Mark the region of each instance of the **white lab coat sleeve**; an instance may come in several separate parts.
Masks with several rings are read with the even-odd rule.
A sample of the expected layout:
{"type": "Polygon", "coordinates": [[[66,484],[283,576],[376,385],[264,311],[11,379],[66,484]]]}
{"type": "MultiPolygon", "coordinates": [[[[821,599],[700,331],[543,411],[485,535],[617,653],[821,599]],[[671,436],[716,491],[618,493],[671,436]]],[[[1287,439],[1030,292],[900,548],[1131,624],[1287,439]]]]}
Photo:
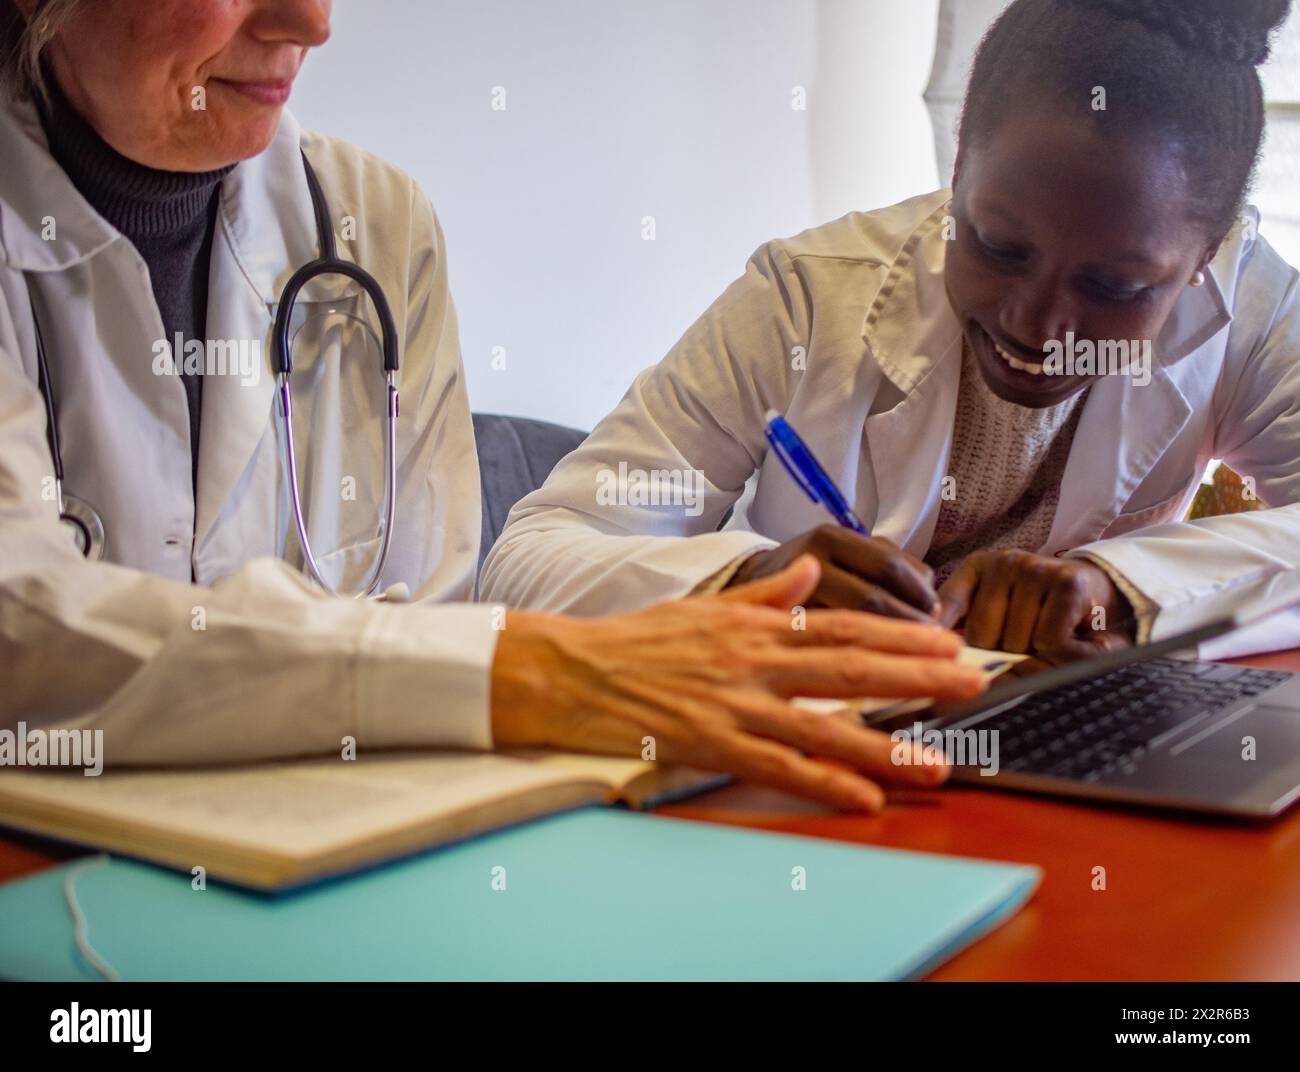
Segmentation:
{"type": "Polygon", "coordinates": [[[0,728],[101,729],[107,764],[189,764],[337,753],[352,736],[360,749],[436,745],[490,748],[489,670],[496,639],[489,608],[469,605],[390,605],[325,596],[277,559],[259,559],[210,588],[188,585],[117,565],[83,560],[56,516],[42,396],[19,362],[8,307],[0,301],[0,711],[0,728]]]}
{"type": "Polygon", "coordinates": [[[775,545],[770,539],[739,528],[716,531],[765,455],[764,414],[770,407],[783,411],[791,390],[792,352],[809,337],[809,303],[785,251],[775,242],[757,250],[744,272],[685,334],[660,364],[641,374],[618,406],[577,450],[560,462],[542,488],[517,503],[479,578],[481,599],[546,611],[591,615],[635,609],[688,594],[735,559],[775,545]],[[689,493],[664,495],[675,484],[689,493]]]}
{"type": "Polygon", "coordinates": [[[1151,627],[1151,639],[1159,639],[1276,597],[1281,572],[1300,570],[1300,277],[1261,238],[1242,272],[1238,288],[1238,309],[1230,337],[1221,382],[1214,396],[1217,413],[1214,454],[1255,484],[1257,496],[1272,509],[1161,525],[1080,548],[1072,553],[1101,557],[1159,607],[1151,627]]]}

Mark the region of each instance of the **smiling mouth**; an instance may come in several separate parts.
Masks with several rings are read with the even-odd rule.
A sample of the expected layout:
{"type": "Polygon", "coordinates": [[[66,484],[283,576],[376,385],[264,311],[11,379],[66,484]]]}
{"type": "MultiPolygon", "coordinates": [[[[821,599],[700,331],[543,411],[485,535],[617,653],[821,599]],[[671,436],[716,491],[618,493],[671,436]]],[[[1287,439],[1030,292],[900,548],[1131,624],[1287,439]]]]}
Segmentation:
{"type": "Polygon", "coordinates": [[[990,336],[992,347],[997,356],[1013,369],[1035,376],[1043,374],[1044,361],[1028,362],[1010,353],[1004,349],[990,336]]]}
{"type": "Polygon", "coordinates": [[[216,77],[215,81],[260,104],[269,105],[282,105],[288,100],[293,84],[293,78],[256,81],[242,81],[216,77]]]}
{"type": "Polygon", "coordinates": [[[1035,379],[1039,385],[1045,385],[1045,356],[1030,361],[1003,346],[977,321],[970,320],[968,333],[978,349],[986,351],[988,357],[996,359],[995,365],[1006,370],[1013,380],[1019,380],[1027,386],[1031,378],[1035,379]]]}

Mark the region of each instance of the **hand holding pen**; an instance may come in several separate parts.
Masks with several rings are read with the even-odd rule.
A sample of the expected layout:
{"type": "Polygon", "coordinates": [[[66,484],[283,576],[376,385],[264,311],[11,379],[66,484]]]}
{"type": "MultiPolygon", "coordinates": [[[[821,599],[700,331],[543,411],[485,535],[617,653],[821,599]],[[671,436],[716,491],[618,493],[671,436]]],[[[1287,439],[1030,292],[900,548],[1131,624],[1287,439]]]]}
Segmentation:
{"type": "Polygon", "coordinates": [[[929,566],[882,538],[871,537],[846,498],[790,424],[776,412],[768,412],[766,437],[773,452],[809,498],[826,509],[832,521],[814,528],[777,547],[753,555],[743,563],[730,584],[739,584],[775,573],[804,554],[814,555],[822,564],[822,578],[808,606],[859,609],[887,616],[925,622],[936,622],[940,607],[929,566]]]}

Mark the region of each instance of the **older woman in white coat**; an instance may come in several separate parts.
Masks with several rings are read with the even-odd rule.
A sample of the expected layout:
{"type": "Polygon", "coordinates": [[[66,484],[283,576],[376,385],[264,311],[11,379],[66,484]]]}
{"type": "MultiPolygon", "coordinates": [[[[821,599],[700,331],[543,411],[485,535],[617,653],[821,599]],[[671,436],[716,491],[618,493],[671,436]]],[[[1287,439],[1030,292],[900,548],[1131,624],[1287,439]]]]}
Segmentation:
{"type": "Polygon", "coordinates": [[[952,187],[880,211],[858,213],[760,248],[745,271],[541,489],[518,504],[480,580],[486,597],[554,611],[599,614],[763,577],[811,551],[824,567],[813,605],[866,608],[906,618],[960,624],[973,645],[1066,658],[1173,632],[1275,596],[1300,566],[1300,277],[1259,235],[1259,213],[1243,204],[1264,130],[1259,73],[1288,0],[1220,4],[1211,0],[1015,0],[987,36],[973,65],[952,187]],[[764,438],[767,411],[784,414],[856,510],[870,537],[833,524],[790,477],[764,438]],[[1269,509],[1183,523],[1208,462],[1227,459],[1269,509]],[[691,510],[667,507],[637,486],[609,489],[610,473],[632,486],[652,475],[691,494],[691,510]]]}
{"type": "MultiPolygon", "coordinates": [[[[478,474],[441,232],[426,196],[399,170],[341,141],[302,130],[284,106],[306,53],[329,36],[329,0],[1,0],[0,39],[7,85],[0,122],[0,723],[102,729],[108,764],[221,762],[338,751],[348,735],[363,747],[545,745],[637,755],[652,736],[659,756],[735,773],[848,807],[879,808],[883,794],[868,774],[937,781],[944,769],[890,768],[888,738],[808,715],[787,703],[794,694],[973,694],[979,677],[955,663],[956,638],[941,628],[897,625],[859,614],[814,614],[793,630],[790,611],[817,585],[818,565],[808,558],[745,590],[594,623],[470,605],[480,529],[478,474]],[[284,283],[319,251],[307,168],[318,178],[341,257],[370,271],[388,298],[400,351],[395,530],[377,587],[409,594],[409,605],[330,596],[306,579],[279,452],[268,341],[284,283]],[[59,513],[91,507],[105,528],[100,561],[79,554],[59,513]],[[64,472],[55,480],[55,431],[64,472]]],[[[352,589],[377,557],[384,495],[385,397],[375,310],[352,278],[319,278],[301,292],[291,324],[295,436],[309,540],[329,583],[352,589]]]]}

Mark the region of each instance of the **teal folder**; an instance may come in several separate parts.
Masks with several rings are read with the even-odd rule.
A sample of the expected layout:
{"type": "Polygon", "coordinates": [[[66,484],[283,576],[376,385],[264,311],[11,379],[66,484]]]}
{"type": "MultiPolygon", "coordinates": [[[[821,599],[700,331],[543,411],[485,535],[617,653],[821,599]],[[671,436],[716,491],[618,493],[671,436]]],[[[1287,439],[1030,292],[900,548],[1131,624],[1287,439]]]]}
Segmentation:
{"type": "Polygon", "coordinates": [[[116,858],[97,864],[74,863],[0,886],[0,976],[26,980],[87,980],[101,977],[77,948],[64,882],[71,870],[93,950],[125,980],[890,980],[920,976],[1009,917],[1030,896],[1040,877],[1036,868],[859,846],[599,808],[584,808],[407,858],[356,875],[273,896],[214,883],[195,891],[188,875],[116,858]]]}

